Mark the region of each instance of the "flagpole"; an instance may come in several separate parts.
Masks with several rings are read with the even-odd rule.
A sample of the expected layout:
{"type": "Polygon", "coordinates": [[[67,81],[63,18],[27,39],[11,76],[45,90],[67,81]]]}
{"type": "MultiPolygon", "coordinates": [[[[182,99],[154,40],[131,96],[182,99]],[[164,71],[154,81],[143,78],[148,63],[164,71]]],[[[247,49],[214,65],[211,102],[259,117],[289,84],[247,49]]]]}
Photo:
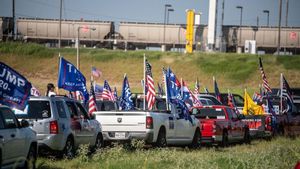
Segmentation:
{"type": "Polygon", "coordinates": [[[143,62],[144,69],[143,74],[144,72],[144,82],[143,95],[144,93],[143,102],[143,109],[145,112],[146,108],[146,57],[144,52],[144,64],[143,62]]]}
{"type": "Polygon", "coordinates": [[[169,109],[168,96],[167,83],[166,72],[164,71],[164,67],[163,70],[165,84],[165,88],[166,98],[166,107],[168,111],[169,109]]]}
{"type": "Polygon", "coordinates": [[[282,114],[283,108],[283,91],[282,93],[283,89],[283,75],[281,72],[280,81],[280,88],[281,92],[280,97],[280,114],[282,114]]]}
{"type": "Polygon", "coordinates": [[[183,79],[181,77],[181,82],[180,80],[181,86],[181,96],[183,99],[183,79]]]}

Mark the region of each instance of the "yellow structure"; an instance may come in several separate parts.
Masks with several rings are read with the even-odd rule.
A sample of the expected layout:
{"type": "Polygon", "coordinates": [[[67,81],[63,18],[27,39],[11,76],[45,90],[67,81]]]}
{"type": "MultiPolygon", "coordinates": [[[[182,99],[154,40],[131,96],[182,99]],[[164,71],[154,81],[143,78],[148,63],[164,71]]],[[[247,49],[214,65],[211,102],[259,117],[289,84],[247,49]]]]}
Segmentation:
{"type": "Polygon", "coordinates": [[[192,53],[193,51],[193,45],[194,29],[194,20],[195,14],[194,10],[187,10],[187,20],[186,37],[186,52],[188,53],[192,53]]]}

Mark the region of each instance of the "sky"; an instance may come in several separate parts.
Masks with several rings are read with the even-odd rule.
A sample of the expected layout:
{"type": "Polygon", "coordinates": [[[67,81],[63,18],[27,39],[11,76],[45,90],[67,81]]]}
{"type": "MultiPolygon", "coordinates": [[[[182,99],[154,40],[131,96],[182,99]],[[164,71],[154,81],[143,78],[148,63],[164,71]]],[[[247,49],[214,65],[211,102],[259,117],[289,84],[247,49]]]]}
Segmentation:
{"type": "MultiPolygon", "coordinates": [[[[113,21],[117,23],[120,21],[141,22],[148,22],[163,23],[164,19],[164,4],[171,4],[175,12],[170,12],[170,23],[183,24],[186,22],[186,18],[185,13],[186,9],[195,9],[196,12],[202,12],[201,24],[208,24],[208,8],[209,0],[63,0],[63,19],[81,19],[92,20],[113,21]]],[[[243,25],[253,26],[257,24],[257,17],[259,17],[259,25],[265,26],[267,22],[267,16],[262,10],[270,10],[270,26],[278,26],[278,20],[279,0],[225,0],[224,23],[226,25],[239,25],[240,19],[240,10],[235,7],[238,6],[243,6],[243,25]]],[[[15,0],[16,6],[16,17],[50,18],[59,19],[59,10],[60,0],[15,0]]],[[[300,27],[300,0],[289,0],[289,5],[288,26],[300,27]]],[[[0,16],[12,16],[12,0],[0,0],[0,16]]],[[[218,27],[221,23],[221,12],[222,0],[218,0],[218,27]]],[[[282,0],[283,4],[282,25],[285,25],[286,0],[282,0]]]]}

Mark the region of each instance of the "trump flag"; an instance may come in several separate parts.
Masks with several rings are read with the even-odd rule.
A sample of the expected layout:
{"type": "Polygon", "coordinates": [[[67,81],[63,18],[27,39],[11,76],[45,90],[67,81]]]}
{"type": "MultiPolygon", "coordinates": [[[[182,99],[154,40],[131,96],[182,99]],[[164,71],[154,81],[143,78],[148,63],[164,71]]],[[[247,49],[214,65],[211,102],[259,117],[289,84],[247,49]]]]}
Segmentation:
{"type": "Polygon", "coordinates": [[[16,71],[7,65],[1,62],[0,63],[0,104],[2,104],[15,108],[22,110],[24,109],[26,105],[29,98],[32,86],[30,82],[24,77],[16,71]]]}
{"type": "Polygon", "coordinates": [[[72,64],[63,58],[61,56],[60,61],[58,77],[58,87],[70,91],[80,91],[84,96],[84,98],[85,102],[89,100],[89,95],[86,86],[86,80],[83,74],[72,64]]]}

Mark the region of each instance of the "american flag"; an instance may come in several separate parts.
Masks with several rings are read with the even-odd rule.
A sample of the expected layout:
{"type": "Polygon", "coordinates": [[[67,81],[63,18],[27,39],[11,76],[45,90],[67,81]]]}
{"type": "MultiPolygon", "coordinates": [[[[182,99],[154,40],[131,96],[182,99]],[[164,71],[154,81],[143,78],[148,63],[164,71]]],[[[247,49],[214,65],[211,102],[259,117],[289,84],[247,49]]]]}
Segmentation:
{"type": "MultiPolygon", "coordinates": [[[[285,98],[287,102],[287,106],[288,106],[284,111],[284,112],[288,112],[292,111],[293,101],[291,93],[291,90],[288,83],[282,73],[281,75],[281,98],[285,98]]],[[[284,99],[281,99],[281,105],[283,105],[282,100],[284,99]]]]}
{"type": "Polygon", "coordinates": [[[228,106],[235,110],[236,113],[239,114],[240,114],[239,110],[238,110],[236,105],[235,102],[232,92],[231,94],[229,90],[228,91],[228,97],[227,95],[228,99],[228,106]]]}
{"type": "Polygon", "coordinates": [[[259,64],[262,77],[263,83],[263,87],[267,93],[272,93],[272,91],[267,80],[266,76],[264,72],[261,58],[259,56],[259,64]]]}
{"type": "Polygon", "coordinates": [[[92,76],[97,78],[101,77],[102,73],[101,71],[94,67],[92,67],[92,71],[90,72],[92,72],[92,76]]]}
{"type": "Polygon", "coordinates": [[[256,103],[261,102],[262,102],[262,95],[258,93],[255,92],[253,95],[253,98],[252,98],[254,102],[258,102],[256,103]]]}
{"type": "Polygon", "coordinates": [[[214,85],[215,95],[217,99],[221,102],[223,102],[221,100],[221,96],[219,90],[218,85],[216,81],[215,77],[213,77],[214,85]]]}
{"type": "Polygon", "coordinates": [[[92,82],[91,84],[90,95],[88,104],[89,106],[88,105],[88,110],[90,117],[96,110],[97,112],[96,101],[95,94],[92,82]]]}
{"type": "Polygon", "coordinates": [[[197,77],[195,84],[194,94],[199,94],[200,85],[198,81],[198,79],[197,77]]]}
{"type": "MultiPolygon", "coordinates": [[[[193,105],[193,106],[198,107],[198,106],[202,106],[202,104],[198,99],[196,96],[197,96],[197,95],[193,93],[188,89],[187,84],[183,81],[182,80],[183,91],[184,89],[183,93],[188,93],[188,99],[192,101],[193,105]]],[[[183,97],[184,99],[186,98],[184,97],[183,97]]]]}
{"type": "Polygon", "coordinates": [[[148,105],[148,110],[151,110],[152,109],[154,104],[155,104],[155,97],[156,93],[155,90],[154,81],[152,77],[152,73],[151,71],[152,67],[148,61],[146,59],[145,63],[146,67],[145,74],[146,72],[146,87],[147,91],[146,98],[148,105]]]}
{"type": "Polygon", "coordinates": [[[95,92],[96,100],[101,100],[102,98],[103,88],[104,87],[96,84],[95,87],[95,92]]]}
{"type": "Polygon", "coordinates": [[[104,100],[114,101],[115,99],[114,98],[114,94],[111,89],[107,81],[105,79],[104,84],[103,90],[102,97],[104,100]]]}

